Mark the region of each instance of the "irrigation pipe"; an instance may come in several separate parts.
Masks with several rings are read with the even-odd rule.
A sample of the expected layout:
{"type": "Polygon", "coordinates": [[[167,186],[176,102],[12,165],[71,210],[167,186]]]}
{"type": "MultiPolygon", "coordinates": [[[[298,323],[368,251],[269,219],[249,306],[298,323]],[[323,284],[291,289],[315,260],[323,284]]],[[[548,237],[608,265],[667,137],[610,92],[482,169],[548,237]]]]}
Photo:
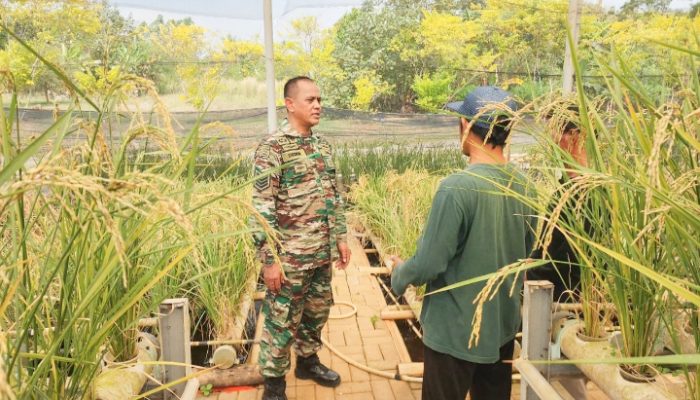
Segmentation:
{"type": "Polygon", "coordinates": [[[222,345],[238,345],[253,344],[260,343],[260,339],[233,339],[229,340],[221,340],[199,341],[191,341],[190,344],[191,347],[209,346],[222,345]]]}
{"type": "MultiPolygon", "coordinates": [[[[349,364],[366,372],[389,379],[408,382],[418,383],[422,383],[424,379],[415,377],[393,373],[379,370],[360,363],[347,356],[338,350],[327,340],[323,337],[321,337],[321,341],[331,352],[349,364]]],[[[347,305],[354,308],[351,312],[338,316],[333,316],[328,318],[335,319],[341,319],[348,318],[356,314],[357,310],[356,306],[349,302],[339,301],[335,304],[340,304],[347,305]]],[[[520,376],[518,375],[513,375],[513,380],[519,380],[520,376]]]]}
{"type": "MultiPolygon", "coordinates": [[[[422,383],[423,379],[409,376],[401,375],[398,372],[394,374],[376,369],[360,363],[350,358],[338,350],[332,345],[325,338],[321,337],[322,343],[334,354],[349,364],[362,370],[369,373],[386,378],[409,382],[422,383]]],[[[345,301],[336,301],[335,304],[348,306],[353,309],[345,314],[333,316],[329,316],[329,319],[345,319],[354,316],[357,312],[357,307],[353,303],[345,301]]]]}
{"type": "Polygon", "coordinates": [[[340,352],[325,339],[326,338],[321,337],[322,342],[330,351],[349,364],[366,372],[379,376],[386,378],[391,379],[409,382],[422,383],[424,379],[399,374],[398,372],[393,374],[389,372],[379,370],[362,364],[350,358],[344,354],[340,352]]]}
{"type": "Polygon", "coordinates": [[[335,301],[334,304],[337,305],[344,305],[348,306],[352,308],[352,310],[345,314],[337,315],[331,315],[330,314],[329,319],[343,319],[348,318],[354,316],[357,312],[357,307],[353,303],[345,301],[335,301]]]}

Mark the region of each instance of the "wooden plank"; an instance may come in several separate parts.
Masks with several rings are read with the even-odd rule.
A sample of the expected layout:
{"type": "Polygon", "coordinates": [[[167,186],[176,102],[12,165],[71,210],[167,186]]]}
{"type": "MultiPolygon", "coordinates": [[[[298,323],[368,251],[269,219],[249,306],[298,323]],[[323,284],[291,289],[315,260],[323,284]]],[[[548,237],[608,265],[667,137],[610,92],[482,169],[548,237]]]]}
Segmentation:
{"type": "Polygon", "coordinates": [[[212,370],[198,377],[201,385],[211,384],[215,387],[242,386],[254,386],[263,383],[263,378],[257,365],[251,365],[245,364],[222,370],[212,370]]]}
{"type": "MultiPolygon", "coordinates": [[[[250,276],[248,286],[245,293],[241,298],[247,298],[242,304],[239,313],[234,322],[234,327],[231,333],[231,337],[222,339],[229,339],[238,340],[242,339],[243,334],[250,310],[251,307],[254,303],[254,298],[249,294],[254,294],[256,289],[257,280],[250,276]]],[[[236,346],[240,348],[241,344],[236,346]]]]}

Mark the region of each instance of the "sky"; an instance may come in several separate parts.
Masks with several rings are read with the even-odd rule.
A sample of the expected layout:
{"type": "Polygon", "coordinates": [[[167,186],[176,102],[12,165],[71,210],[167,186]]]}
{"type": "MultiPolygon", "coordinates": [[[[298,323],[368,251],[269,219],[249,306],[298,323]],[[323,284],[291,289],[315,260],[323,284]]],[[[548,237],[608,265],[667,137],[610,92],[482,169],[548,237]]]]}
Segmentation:
{"type": "MultiPolygon", "coordinates": [[[[189,17],[197,24],[204,27],[215,37],[223,37],[230,35],[238,39],[263,40],[262,0],[203,0],[196,2],[188,0],[107,0],[116,6],[124,16],[130,16],[138,22],[151,22],[160,14],[166,19],[178,19],[189,17]],[[165,11],[173,9],[184,10],[180,13],[165,11]]],[[[352,8],[347,4],[361,4],[363,0],[273,0],[273,26],[275,40],[284,39],[290,31],[291,21],[304,16],[316,16],[321,28],[330,27],[347,12],[352,8]]],[[[671,9],[687,9],[698,0],[672,0],[671,9]]],[[[619,7],[627,0],[602,0],[604,7],[619,7]]]]}

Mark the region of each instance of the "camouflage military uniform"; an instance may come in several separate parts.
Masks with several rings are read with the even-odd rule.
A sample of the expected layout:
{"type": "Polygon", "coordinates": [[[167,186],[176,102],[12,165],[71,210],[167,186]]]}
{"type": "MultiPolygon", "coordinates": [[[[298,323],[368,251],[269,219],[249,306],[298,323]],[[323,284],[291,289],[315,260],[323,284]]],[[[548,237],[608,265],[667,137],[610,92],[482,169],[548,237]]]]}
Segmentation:
{"type": "Polygon", "coordinates": [[[315,135],[304,137],[286,124],[259,145],[255,154],[255,174],[259,175],[269,171],[267,176],[259,178],[254,185],[253,204],[273,229],[277,230],[282,248],[273,248],[276,243],[267,240],[262,232],[255,233],[255,241],[264,264],[274,264],[273,250],[279,255],[286,278],[278,294],[268,291],[263,309],[266,317],[261,342],[260,365],[263,376],[275,377],[286,375],[290,366],[290,348],[294,339],[297,354],[306,357],[314,354],[321,348],[320,333],[327,320],[330,308],[333,302],[331,288],[331,262],[337,258],[336,242],[345,240],[346,229],[342,201],[336,189],[335,173],[330,146],[325,140],[315,135]]]}

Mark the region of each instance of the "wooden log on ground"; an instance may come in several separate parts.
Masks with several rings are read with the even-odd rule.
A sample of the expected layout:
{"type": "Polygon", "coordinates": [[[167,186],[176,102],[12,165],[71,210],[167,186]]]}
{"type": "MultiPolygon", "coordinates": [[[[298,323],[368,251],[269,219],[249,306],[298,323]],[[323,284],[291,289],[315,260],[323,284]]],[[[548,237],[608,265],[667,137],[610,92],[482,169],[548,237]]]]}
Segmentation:
{"type": "Polygon", "coordinates": [[[257,365],[242,364],[244,365],[238,365],[228,369],[220,370],[213,370],[198,377],[200,386],[210,384],[215,387],[240,386],[254,386],[263,383],[264,378],[261,374],[257,365]]]}

